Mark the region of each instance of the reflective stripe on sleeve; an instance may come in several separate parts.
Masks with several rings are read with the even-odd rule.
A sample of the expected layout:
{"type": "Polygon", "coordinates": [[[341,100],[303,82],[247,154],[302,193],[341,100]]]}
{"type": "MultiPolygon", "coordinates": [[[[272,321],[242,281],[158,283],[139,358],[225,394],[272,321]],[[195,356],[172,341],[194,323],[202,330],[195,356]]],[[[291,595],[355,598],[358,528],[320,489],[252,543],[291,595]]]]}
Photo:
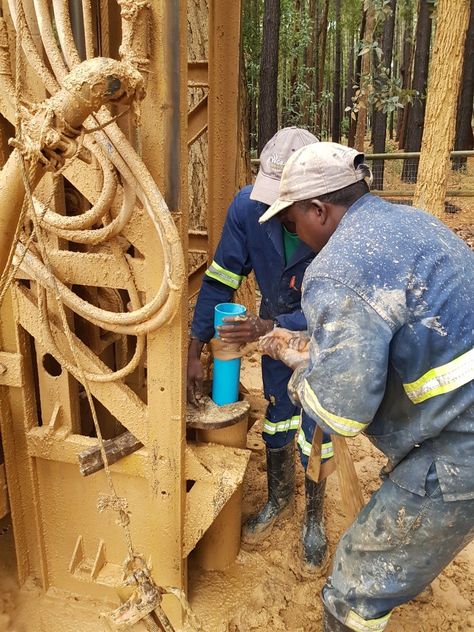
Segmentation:
{"type": "Polygon", "coordinates": [[[306,402],[316,415],[320,417],[326,424],[338,434],[345,436],[355,436],[369,425],[369,422],[361,422],[338,416],[328,411],[323,407],[306,379],[304,381],[303,395],[306,402]]]}
{"type": "Polygon", "coordinates": [[[355,612],[352,609],[347,616],[345,623],[346,626],[357,632],[382,632],[385,628],[392,613],[389,613],[378,619],[365,620],[355,612]]]}
{"type": "Polygon", "coordinates": [[[431,398],[454,390],[474,379],[474,349],[471,350],[452,361],[444,365],[431,369],[417,380],[403,385],[407,395],[413,403],[417,404],[431,398]]]}
{"type": "Polygon", "coordinates": [[[218,281],[236,290],[240,287],[241,284],[244,277],[236,274],[222,267],[214,261],[212,263],[206,271],[205,275],[218,281]]]}
{"type": "Polygon", "coordinates": [[[270,422],[269,420],[265,419],[263,427],[263,432],[268,434],[273,435],[279,432],[286,432],[289,430],[294,430],[299,428],[300,422],[300,416],[299,414],[288,419],[275,422],[270,422]]]}
{"type": "MultiPolygon", "coordinates": [[[[304,432],[301,427],[298,434],[297,442],[303,454],[309,457],[311,452],[312,444],[311,442],[307,441],[304,432]]],[[[334,455],[332,442],[322,443],[321,450],[321,459],[327,459],[333,457],[334,455]]]]}

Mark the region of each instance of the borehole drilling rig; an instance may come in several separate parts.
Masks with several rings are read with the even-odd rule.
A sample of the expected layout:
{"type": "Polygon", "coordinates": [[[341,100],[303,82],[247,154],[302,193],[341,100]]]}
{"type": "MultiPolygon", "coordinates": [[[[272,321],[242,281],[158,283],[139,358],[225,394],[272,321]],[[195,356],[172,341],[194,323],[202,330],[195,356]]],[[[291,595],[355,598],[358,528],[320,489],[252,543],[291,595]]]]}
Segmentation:
{"type": "Polygon", "coordinates": [[[35,629],[97,631],[103,625],[113,629],[181,630],[186,620],[188,583],[187,559],[241,484],[248,458],[247,450],[194,443],[186,438],[184,372],[189,297],[193,295],[219,236],[226,208],[236,190],[240,152],[239,116],[240,2],[208,1],[207,52],[188,59],[188,5],[182,0],[2,0],[0,26],[0,255],[2,272],[0,346],[0,518],[11,511],[19,583],[32,578],[44,596],[35,629]],[[196,144],[205,142],[207,204],[204,225],[194,226],[188,195],[189,158],[196,144]],[[86,478],[81,475],[77,457],[89,451],[111,465],[86,478]],[[117,451],[113,460],[107,448],[125,435],[133,438],[134,453],[117,451]]]}

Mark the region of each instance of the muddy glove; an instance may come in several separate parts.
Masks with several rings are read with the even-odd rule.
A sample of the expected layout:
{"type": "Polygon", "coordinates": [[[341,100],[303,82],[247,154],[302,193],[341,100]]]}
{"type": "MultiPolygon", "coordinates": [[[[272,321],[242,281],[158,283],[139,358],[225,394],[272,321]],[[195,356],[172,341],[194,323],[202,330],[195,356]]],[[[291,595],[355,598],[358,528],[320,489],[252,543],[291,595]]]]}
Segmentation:
{"type": "Polygon", "coordinates": [[[274,359],[282,361],[288,366],[293,369],[309,361],[309,340],[307,336],[307,332],[296,332],[281,328],[276,328],[258,341],[258,350],[263,354],[268,355],[274,359]]]}
{"type": "Polygon", "coordinates": [[[273,329],[274,325],[273,320],[265,320],[253,314],[249,314],[244,316],[229,317],[223,318],[224,325],[218,326],[217,331],[222,341],[230,343],[246,343],[255,341],[269,332],[273,329]]]}

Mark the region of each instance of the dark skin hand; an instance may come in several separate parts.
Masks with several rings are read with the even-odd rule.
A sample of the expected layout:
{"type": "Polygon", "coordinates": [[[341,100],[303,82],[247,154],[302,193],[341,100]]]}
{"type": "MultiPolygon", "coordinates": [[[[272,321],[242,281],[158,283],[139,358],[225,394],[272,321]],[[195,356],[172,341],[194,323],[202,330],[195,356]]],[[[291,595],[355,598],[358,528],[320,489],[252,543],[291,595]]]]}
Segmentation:
{"type": "Polygon", "coordinates": [[[224,318],[222,322],[230,323],[217,328],[219,336],[224,342],[233,343],[246,343],[255,341],[272,330],[274,326],[273,320],[266,320],[252,314],[245,315],[247,316],[229,317],[224,318]]]}

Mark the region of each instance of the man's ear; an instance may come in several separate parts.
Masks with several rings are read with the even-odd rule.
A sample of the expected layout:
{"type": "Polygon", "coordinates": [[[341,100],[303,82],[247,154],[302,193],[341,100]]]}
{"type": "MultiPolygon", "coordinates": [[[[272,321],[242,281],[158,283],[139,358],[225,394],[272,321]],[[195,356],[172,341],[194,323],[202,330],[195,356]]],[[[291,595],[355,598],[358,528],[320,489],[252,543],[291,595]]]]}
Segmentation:
{"type": "Polygon", "coordinates": [[[312,206],[311,211],[312,209],[322,226],[326,223],[328,216],[328,208],[326,203],[322,202],[318,199],[311,199],[311,204],[312,206]]]}

